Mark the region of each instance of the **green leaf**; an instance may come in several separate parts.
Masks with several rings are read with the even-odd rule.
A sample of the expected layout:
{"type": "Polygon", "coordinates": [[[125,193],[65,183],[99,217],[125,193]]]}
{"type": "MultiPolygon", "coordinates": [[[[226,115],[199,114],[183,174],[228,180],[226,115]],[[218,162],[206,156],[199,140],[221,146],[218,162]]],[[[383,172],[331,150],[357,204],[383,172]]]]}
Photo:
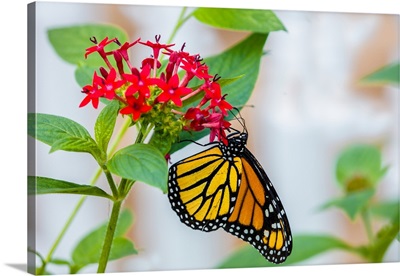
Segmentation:
{"type": "MultiPolygon", "coordinates": [[[[223,89],[221,94],[227,94],[226,100],[234,106],[240,108],[246,104],[252,93],[256,83],[259,72],[260,62],[263,55],[263,48],[267,38],[267,34],[252,34],[236,45],[219,55],[207,58],[203,61],[209,66],[211,75],[217,74],[223,78],[231,79],[239,76],[243,76],[234,82],[226,84],[223,89]]],[[[185,131],[181,132],[180,140],[197,140],[210,133],[206,130],[201,132],[189,133],[185,131]]],[[[182,148],[188,144],[179,142],[172,145],[170,153],[172,153],[182,148]]]]}
{"type": "Polygon", "coordinates": [[[387,168],[382,166],[381,162],[381,153],[377,147],[370,145],[357,144],[348,147],[341,153],[337,161],[336,168],[336,177],[340,185],[346,191],[351,192],[353,191],[371,188],[376,186],[378,181],[386,172],[387,168]]]}
{"type": "MultiPolygon", "coordinates": [[[[337,238],[327,235],[314,235],[310,234],[308,235],[298,235],[293,237],[293,249],[291,254],[282,265],[289,265],[301,262],[328,251],[336,249],[345,250],[349,251],[353,250],[349,245],[337,238]]],[[[231,268],[254,267],[262,267],[275,266],[277,265],[267,261],[256,249],[249,245],[245,245],[234,253],[219,265],[219,268],[231,268]]]]}
{"type": "Polygon", "coordinates": [[[370,199],[371,199],[375,192],[373,189],[367,189],[369,190],[358,191],[347,194],[340,198],[334,199],[323,205],[322,209],[333,207],[337,207],[341,209],[353,220],[355,219],[357,214],[361,212],[368,204],[370,199]]]}
{"type": "Polygon", "coordinates": [[[111,199],[112,197],[106,193],[106,192],[99,188],[94,186],[84,185],[69,182],[45,177],[28,176],[28,195],[35,195],[56,193],[71,194],[86,195],[103,197],[111,199]]]}
{"type": "Polygon", "coordinates": [[[49,152],[53,152],[57,150],[71,151],[76,152],[86,152],[91,154],[98,160],[105,159],[101,151],[86,129],[83,126],[72,120],[64,117],[54,115],[37,113],[30,113],[28,116],[28,134],[40,141],[52,147],[49,152]]]}
{"type": "Polygon", "coordinates": [[[294,247],[292,254],[289,260],[289,264],[297,263],[306,260],[323,253],[332,250],[340,250],[353,251],[353,248],[345,242],[340,239],[333,236],[328,235],[316,234],[304,234],[295,236],[293,241],[294,247]]]}
{"type": "Polygon", "coordinates": [[[113,241],[113,245],[109,256],[109,260],[115,260],[131,255],[136,254],[138,253],[133,244],[129,239],[122,237],[116,237],[113,241]]]}
{"type": "MultiPolygon", "coordinates": [[[[68,27],[56,28],[48,30],[48,37],[53,47],[59,56],[68,63],[76,64],[76,65],[84,63],[89,66],[104,66],[105,64],[102,58],[96,53],[90,54],[85,61],[85,50],[90,47],[95,46],[90,40],[91,37],[96,37],[98,43],[106,37],[110,39],[117,37],[121,43],[128,41],[128,36],[125,31],[118,27],[112,25],[90,24],[85,25],[79,25],[68,27]]],[[[106,46],[107,51],[115,49],[119,47],[116,43],[112,43],[106,46]]]]}
{"type": "Polygon", "coordinates": [[[370,209],[371,213],[376,216],[383,217],[381,218],[389,219],[390,221],[399,223],[400,213],[399,215],[400,208],[399,201],[397,200],[391,200],[393,201],[388,201],[376,203],[371,206],[370,209]]]}
{"type": "MultiPolygon", "coordinates": [[[[99,260],[107,228],[107,223],[105,223],[91,232],[82,239],[79,242],[74,249],[72,255],[72,259],[75,264],[81,268],[89,264],[97,263],[99,260]]],[[[123,237],[122,237],[127,231],[133,220],[132,214],[128,210],[124,210],[121,214],[118,222],[109,258],[110,261],[118,259],[133,254],[137,254],[137,251],[131,241],[123,237]]]]}
{"type": "Polygon", "coordinates": [[[381,86],[391,84],[395,85],[400,83],[400,63],[395,63],[383,67],[376,71],[366,76],[360,80],[361,84],[363,84],[375,86],[381,86]]]}
{"type": "Polygon", "coordinates": [[[194,17],[201,22],[212,26],[218,28],[240,31],[248,31],[258,33],[268,33],[274,31],[286,30],[284,26],[274,13],[268,10],[237,9],[219,8],[198,8],[193,12],[194,17]]]}
{"type": "Polygon", "coordinates": [[[119,101],[112,101],[103,108],[98,117],[95,124],[95,138],[99,147],[101,148],[103,152],[107,153],[108,144],[112,136],[116,121],[118,115],[119,105],[119,101]]]}
{"type": "Polygon", "coordinates": [[[82,66],[78,66],[75,71],[75,79],[79,86],[82,87],[83,87],[89,84],[90,86],[92,83],[94,72],[99,68],[94,66],[80,65],[82,66]]]}
{"type": "Polygon", "coordinates": [[[166,159],[164,157],[157,148],[147,144],[134,144],[124,148],[115,153],[113,157],[108,161],[107,165],[110,172],[130,180],[137,180],[161,189],[165,194],[167,190],[167,179],[168,171],[166,159]]]}
{"type": "Polygon", "coordinates": [[[256,81],[258,77],[260,64],[263,53],[263,48],[267,38],[267,34],[252,34],[236,45],[219,55],[207,58],[204,60],[210,69],[210,74],[213,75],[217,74],[223,78],[236,78],[239,76],[243,76],[235,82],[226,85],[223,90],[223,94],[228,94],[226,98],[231,104],[237,107],[241,107],[245,105],[250,97],[254,89],[256,81]]]}

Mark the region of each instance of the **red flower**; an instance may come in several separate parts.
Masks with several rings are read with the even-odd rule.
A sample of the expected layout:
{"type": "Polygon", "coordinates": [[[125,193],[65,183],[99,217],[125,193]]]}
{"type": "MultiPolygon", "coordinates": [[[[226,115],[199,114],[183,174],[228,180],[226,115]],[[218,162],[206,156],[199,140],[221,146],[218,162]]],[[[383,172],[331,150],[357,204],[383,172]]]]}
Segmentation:
{"type": "Polygon", "coordinates": [[[216,137],[221,141],[226,144],[228,142],[226,137],[225,130],[229,128],[231,124],[224,120],[223,114],[215,112],[210,114],[209,111],[211,109],[200,110],[202,109],[195,107],[197,108],[189,108],[184,116],[186,120],[191,120],[189,129],[196,131],[200,131],[206,128],[210,128],[210,142],[214,141],[216,137]]]}
{"type": "Polygon", "coordinates": [[[224,116],[228,115],[227,114],[227,110],[230,110],[234,107],[226,101],[225,100],[225,96],[227,95],[221,96],[221,89],[220,85],[216,82],[214,81],[209,84],[209,86],[204,88],[205,92],[205,95],[200,105],[202,105],[206,102],[210,100],[210,108],[214,109],[214,111],[217,106],[224,116]]]}
{"type": "Polygon", "coordinates": [[[151,69],[149,65],[145,65],[147,66],[144,66],[141,72],[140,72],[135,68],[132,69],[132,74],[124,74],[125,79],[130,82],[131,82],[131,84],[128,88],[125,94],[126,96],[130,96],[139,91],[140,95],[146,98],[150,98],[150,91],[149,86],[154,84],[153,78],[149,78],[150,73],[151,69]]]}
{"type": "Polygon", "coordinates": [[[152,106],[146,104],[145,99],[145,98],[139,95],[138,99],[134,96],[130,96],[126,97],[128,105],[120,110],[120,113],[126,115],[131,114],[134,121],[137,121],[143,113],[145,113],[151,110],[152,106]]]}
{"type": "Polygon", "coordinates": [[[140,38],[135,41],[131,43],[127,42],[126,42],[118,49],[114,51],[116,51],[120,53],[123,58],[126,62],[129,62],[128,49],[136,44],[140,41],[140,38]]]}
{"type": "Polygon", "coordinates": [[[201,110],[200,108],[189,108],[185,114],[184,116],[185,118],[186,119],[190,121],[191,119],[190,125],[190,129],[195,131],[199,131],[204,129],[205,127],[202,125],[207,122],[207,117],[209,116],[209,112],[205,110],[201,110]]]}
{"type": "Polygon", "coordinates": [[[158,96],[156,101],[159,102],[166,102],[170,100],[176,105],[178,106],[182,106],[181,96],[187,94],[191,92],[191,88],[183,87],[179,86],[179,78],[177,74],[174,74],[166,83],[164,80],[158,79],[154,79],[154,84],[158,85],[157,86],[163,90],[163,92],[158,96]]]}
{"type": "Polygon", "coordinates": [[[215,139],[216,136],[220,142],[221,141],[225,144],[229,143],[228,142],[226,136],[225,130],[229,128],[231,124],[227,121],[224,120],[224,116],[220,113],[212,113],[208,118],[208,122],[204,123],[203,126],[209,128],[210,128],[210,142],[213,142],[215,139]]]}
{"type": "Polygon", "coordinates": [[[98,89],[98,85],[101,83],[102,79],[98,76],[96,72],[94,72],[93,80],[92,81],[92,85],[87,85],[83,87],[82,92],[86,94],[86,96],[82,101],[79,106],[80,107],[86,106],[91,101],[93,106],[96,110],[97,109],[99,102],[99,98],[104,94],[98,89]]]}
{"type": "Polygon", "coordinates": [[[180,62],[179,53],[175,51],[174,51],[168,54],[170,55],[169,60],[167,65],[165,69],[165,79],[168,80],[170,79],[173,74],[176,74],[176,70],[178,69],[177,64],[181,63],[180,62]]]}
{"type": "Polygon", "coordinates": [[[122,57],[121,53],[117,52],[118,51],[113,51],[113,55],[114,59],[115,59],[119,74],[122,75],[124,74],[124,66],[122,57]]]}
{"type": "Polygon", "coordinates": [[[186,59],[182,60],[182,64],[181,68],[185,70],[188,74],[188,78],[190,79],[194,76],[195,76],[200,79],[208,79],[212,78],[212,76],[208,74],[208,68],[205,64],[201,64],[198,60],[198,58],[194,58],[192,59],[186,59]]]}
{"type": "Polygon", "coordinates": [[[146,43],[140,42],[140,43],[147,46],[151,47],[153,50],[153,55],[154,59],[158,59],[159,53],[161,49],[166,49],[164,50],[171,51],[168,49],[176,44],[160,44],[159,41],[161,36],[159,35],[155,37],[156,39],[156,43],[154,43],[150,41],[144,42],[146,43]]]}
{"type": "Polygon", "coordinates": [[[125,82],[125,80],[116,80],[116,72],[114,68],[111,68],[110,72],[108,74],[102,82],[100,86],[101,86],[100,90],[103,94],[103,96],[110,100],[114,98],[116,94],[115,90],[121,87],[125,82]]]}
{"type": "Polygon", "coordinates": [[[152,58],[147,58],[142,61],[142,67],[144,67],[148,65],[154,68],[154,64],[156,64],[156,67],[157,69],[161,67],[161,62],[159,60],[152,58]]]}
{"type": "Polygon", "coordinates": [[[103,59],[105,59],[107,54],[106,53],[104,49],[105,46],[115,41],[116,41],[116,39],[108,40],[108,37],[104,38],[99,44],[97,44],[97,41],[95,37],[94,37],[90,39],[92,40],[91,41],[98,45],[95,45],[97,46],[93,46],[86,49],[85,57],[86,59],[88,55],[95,52],[98,52],[103,59]]]}

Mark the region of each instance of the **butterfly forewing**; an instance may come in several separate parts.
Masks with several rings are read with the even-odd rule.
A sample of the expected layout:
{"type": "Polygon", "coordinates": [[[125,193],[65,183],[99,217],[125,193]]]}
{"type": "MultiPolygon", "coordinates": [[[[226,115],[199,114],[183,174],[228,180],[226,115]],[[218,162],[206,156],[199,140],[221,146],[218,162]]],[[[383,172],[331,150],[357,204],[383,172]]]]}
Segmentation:
{"type": "Polygon", "coordinates": [[[238,185],[241,173],[241,161],[238,157],[228,161],[223,155],[219,146],[214,146],[204,151],[180,161],[171,166],[169,173],[169,197],[172,207],[178,215],[181,221],[194,229],[199,229],[205,231],[212,231],[224,225],[230,213],[236,197],[238,185]]]}

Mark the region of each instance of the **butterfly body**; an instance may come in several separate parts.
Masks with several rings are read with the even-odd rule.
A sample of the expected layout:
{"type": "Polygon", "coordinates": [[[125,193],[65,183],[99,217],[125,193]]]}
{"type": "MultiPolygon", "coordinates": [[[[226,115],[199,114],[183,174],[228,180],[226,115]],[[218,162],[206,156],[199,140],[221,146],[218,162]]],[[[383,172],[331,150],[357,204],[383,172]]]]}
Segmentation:
{"type": "Polygon", "coordinates": [[[282,263],[291,252],[292,240],[290,226],[283,207],[277,194],[268,177],[262,167],[246,146],[248,136],[245,132],[229,134],[227,146],[223,142],[209,143],[210,147],[201,152],[186,158],[172,165],[169,170],[169,198],[172,209],[176,212],[182,223],[194,229],[208,232],[222,228],[226,231],[253,245],[267,260],[276,263],[282,263]]]}

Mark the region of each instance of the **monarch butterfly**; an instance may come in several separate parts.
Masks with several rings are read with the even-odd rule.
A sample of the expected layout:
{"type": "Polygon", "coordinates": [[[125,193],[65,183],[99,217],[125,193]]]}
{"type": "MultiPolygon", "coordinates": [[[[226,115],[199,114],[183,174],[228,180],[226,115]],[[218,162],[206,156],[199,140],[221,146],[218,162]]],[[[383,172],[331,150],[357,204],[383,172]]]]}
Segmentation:
{"type": "Polygon", "coordinates": [[[254,246],[268,261],[278,264],[284,262],[291,252],[292,248],[292,237],[288,219],[282,204],[267,175],[260,164],[246,146],[248,135],[243,121],[244,132],[240,132],[236,130],[227,136],[227,145],[221,142],[212,142],[204,146],[211,146],[201,152],[186,158],[170,166],[168,185],[169,191],[168,195],[171,206],[183,223],[194,229],[208,232],[221,228],[254,246]]]}

